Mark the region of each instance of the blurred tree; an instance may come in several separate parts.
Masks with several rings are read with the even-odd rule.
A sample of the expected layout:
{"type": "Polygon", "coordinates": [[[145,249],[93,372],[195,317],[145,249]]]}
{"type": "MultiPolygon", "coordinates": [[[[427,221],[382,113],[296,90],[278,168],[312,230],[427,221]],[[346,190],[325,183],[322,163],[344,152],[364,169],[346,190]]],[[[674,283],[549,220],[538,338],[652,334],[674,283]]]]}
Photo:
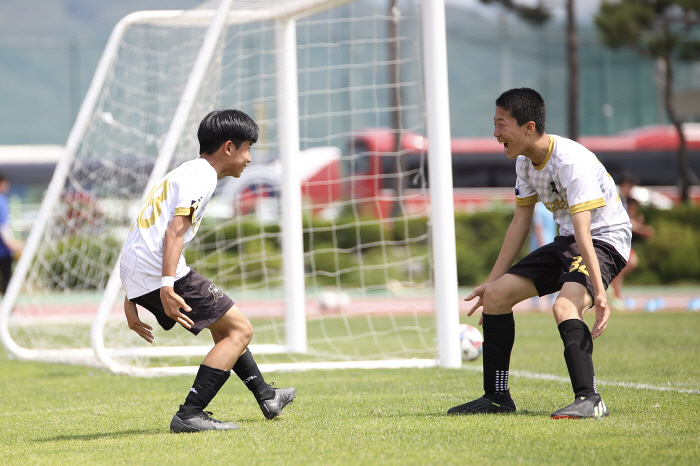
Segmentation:
{"type": "Polygon", "coordinates": [[[666,113],[677,131],[680,143],[678,153],[680,195],[683,202],[690,200],[688,193],[691,182],[697,183],[697,177],[692,172],[687,163],[686,139],[682,129],[682,124],[675,110],[673,100],[673,59],[688,60],[700,60],[700,0],[619,0],[613,3],[607,0],[603,0],[595,20],[603,43],[612,48],[630,47],[645,55],[661,60],[665,66],[664,97],[666,113]]]}
{"type": "MultiPolygon", "coordinates": [[[[579,108],[578,102],[579,88],[579,70],[578,39],[576,27],[575,6],[575,0],[566,0],[567,22],[567,50],[568,82],[567,87],[568,103],[567,108],[568,122],[568,138],[575,140],[579,138],[579,124],[578,120],[579,108]]],[[[539,0],[535,6],[524,5],[513,0],[479,0],[485,4],[499,4],[525,21],[534,25],[541,25],[547,22],[551,17],[551,7],[546,7],[543,0],[539,0]]]]}

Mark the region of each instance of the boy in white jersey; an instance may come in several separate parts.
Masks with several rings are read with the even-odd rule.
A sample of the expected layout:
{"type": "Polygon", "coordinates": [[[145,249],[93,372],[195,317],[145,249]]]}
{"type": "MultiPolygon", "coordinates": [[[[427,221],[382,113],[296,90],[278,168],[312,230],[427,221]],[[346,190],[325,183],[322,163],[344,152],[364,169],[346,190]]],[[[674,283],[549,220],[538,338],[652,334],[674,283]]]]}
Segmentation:
{"type": "Polygon", "coordinates": [[[489,278],[465,299],[479,298],[468,314],[483,306],[481,321],[484,335],[483,354],[484,396],[468,403],[451,408],[447,414],[468,414],[514,412],[516,407],[508,388],[508,372],[515,331],[512,307],[517,303],[534,296],[541,296],[560,291],[552,309],[565,348],[564,354],[575,396],[574,403],[553,413],[551,418],[600,418],[608,415],[608,410],[597,391],[592,358],[593,340],[605,331],[610,313],[605,289],[625,265],[630,252],[631,224],[618,196],[614,182],[593,153],[572,140],[545,134],[545,103],[540,94],[528,87],[505,91],[496,101],[494,136],[503,144],[506,157],[516,160],[516,204],[514,217],[506,233],[503,245],[489,278]],[[512,265],[527,236],[537,201],[543,202],[559,225],[560,232],[553,242],[537,249],[516,264],[512,265]],[[583,315],[592,306],[595,310],[595,321],[592,334],[583,321],[583,315]]]}
{"type": "Polygon", "coordinates": [[[215,344],[201,364],[193,385],[184,403],[173,417],[170,426],[172,432],[188,432],[237,429],[238,425],[214,420],[204,409],[224,384],[233,370],[255,396],[264,415],[269,419],[276,417],[296,397],[294,388],[274,389],[266,383],[247,346],[254,334],[251,324],[229,297],[210,281],[188,267],[182,254],[183,247],[190,242],[196,233],[205,210],[219,180],[225,176],[239,177],[251,159],[249,150],[258,137],[258,126],[249,116],[238,110],[213,111],[203,119],[199,127],[200,158],[187,162],[170,172],[152,188],[131,229],[122,255],[120,274],[126,294],[124,308],[129,327],[149,343],[153,342],[152,328],[138,318],[137,304],[153,313],[161,327],[168,330],[178,323],[196,335],[205,328],[209,329],[215,344]]]}

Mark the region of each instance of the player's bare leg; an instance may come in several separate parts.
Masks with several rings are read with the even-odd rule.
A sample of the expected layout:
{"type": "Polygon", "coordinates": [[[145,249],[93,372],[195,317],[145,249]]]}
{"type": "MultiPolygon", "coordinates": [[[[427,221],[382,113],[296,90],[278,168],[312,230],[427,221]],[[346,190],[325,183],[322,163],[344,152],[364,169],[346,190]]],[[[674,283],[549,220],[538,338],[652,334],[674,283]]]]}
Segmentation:
{"type": "Polygon", "coordinates": [[[484,396],[473,401],[448,409],[448,414],[505,413],[515,411],[516,407],[510,395],[508,384],[509,363],[515,335],[515,327],[512,309],[515,304],[537,295],[537,291],[531,279],[514,274],[506,274],[485,288],[482,299],[484,309],[480,322],[483,326],[484,341],[483,346],[484,396]]]}
{"type": "Polygon", "coordinates": [[[215,345],[205,358],[202,364],[222,370],[230,371],[241,354],[245,351],[253,336],[253,327],[247,318],[246,318],[235,305],[224,314],[221,318],[208,327],[211,332],[215,345]]]}
{"type": "MultiPolygon", "coordinates": [[[[249,327],[251,338],[253,330],[252,325],[235,306],[225,314],[231,318],[234,332],[230,353],[221,355],[221,360],[218,359],[219,355],[215,355],[214,361],[224,362],[235,356],[234,360],[230,367],[247,387],[255,397],[264,416],[268,419],[272,419],[280,415],[283,408],[294,401],[296,394],[294,387],[277,389],[266,383],[250,351],[247,347],[250,337],[242,348],[236,338],[236,329],[249,327]]],[[[219,327],[213,325],[209,327],[215,344],[215,349],[221,346],[222,351],[229,347],[222,345],[226,338],[225,334],[220,333],[219,327]]]]}
{"type": "Polygon", "coordinates": [[[567,282],[563,286],[553,307],[553,313],[565,348],[564,354],[572,385],[575,396],[575,402],[568,406],[553,413],[551,417],[555,419],[576,418],[600,418],[610,414],[596,389],[594,370],[592,358],[593,342],[590,331],[583,321],[583,315],[591,307],[593,300],[587,289],[579,283],[567,282]]]}
{"type": "Polygon", "coordinates": [[[210,417],[204,410],[229,378],[231,369],[241,353],[247,346],[253,335],[253,329],[250,321],[234,306],[215,322],[209,326],[215,344],[201,364],[192,387],[185,401],[171,421],[171,432],[193,432],[207,430],[229,430],[238,428],[237,424],[218,421],[210,417]]]}

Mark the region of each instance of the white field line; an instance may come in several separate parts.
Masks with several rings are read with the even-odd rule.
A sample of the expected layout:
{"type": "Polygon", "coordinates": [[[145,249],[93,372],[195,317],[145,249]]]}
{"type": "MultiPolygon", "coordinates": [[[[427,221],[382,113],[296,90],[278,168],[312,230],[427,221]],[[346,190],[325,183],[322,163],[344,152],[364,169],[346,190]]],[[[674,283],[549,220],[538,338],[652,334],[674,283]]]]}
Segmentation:
{"type": "MultiPolygon", "coordinates": [[[[688,394],[700,395],[700,390],[696,389],[689,389],[670,386],[656,385],[640,383],[625,382],[603,381],[596,378],[596,384],[604,386],[613,386],[641,390],[664,391],[688,394]]],[[[570,383],[570,378],[558,376],[551,374],[535,373],[527,371],[510,371],[508,375],[530,379],[556,381],[566,383],[570,383]]],[[[461,368],[479,372],[483,372],[483,368],[475,366],[464,366],[461,368]]]]}

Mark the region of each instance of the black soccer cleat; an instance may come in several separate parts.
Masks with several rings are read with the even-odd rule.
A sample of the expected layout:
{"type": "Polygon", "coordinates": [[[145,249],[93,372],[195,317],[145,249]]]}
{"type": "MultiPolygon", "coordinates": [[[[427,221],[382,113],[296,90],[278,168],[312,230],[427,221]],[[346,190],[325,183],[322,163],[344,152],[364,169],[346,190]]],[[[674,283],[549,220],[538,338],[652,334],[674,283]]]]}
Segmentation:
{"type": "Polygon", "coordinates": [[[273,399],[264,400],[259,402],[259,406],[265,417],[269,420],[273,419],[280,415],[283,408],[289,404],[292,403],[296,395],[295,389],[290,387],[291,388],[274,389],[275,395],[273,399]]]}
{"type": "Polygon", "coordinates": [[[178,411],[174,416],[171,422],[170,427],[171,432],[176,433],[184,433],[197,432],[211,430],[233,430],[239,428],[238,424],[223,422],[209,416],[214,413],[207,411],[200,411],[192,415],[187,415],[178,411]]]}
{"type": "Polygon", "coordinates": [[[511,413],[516,411],[516,406],[512,399],[508,402],[502,403],[496,403],[484,397],[482,397],[470,402],[451,408],[447,411],[447,414],[456,415],[479,414],[511,413]]]}
{"type": "Polygon", "coordinates": [[[599,419],[609,415],[609,411],[599,394],[595,394],[587,397],[579,396],[576,399],[573,403],[566,407],[556,411],[551,415],[552,419],[575,419],[592,418],[599,419]]]}

